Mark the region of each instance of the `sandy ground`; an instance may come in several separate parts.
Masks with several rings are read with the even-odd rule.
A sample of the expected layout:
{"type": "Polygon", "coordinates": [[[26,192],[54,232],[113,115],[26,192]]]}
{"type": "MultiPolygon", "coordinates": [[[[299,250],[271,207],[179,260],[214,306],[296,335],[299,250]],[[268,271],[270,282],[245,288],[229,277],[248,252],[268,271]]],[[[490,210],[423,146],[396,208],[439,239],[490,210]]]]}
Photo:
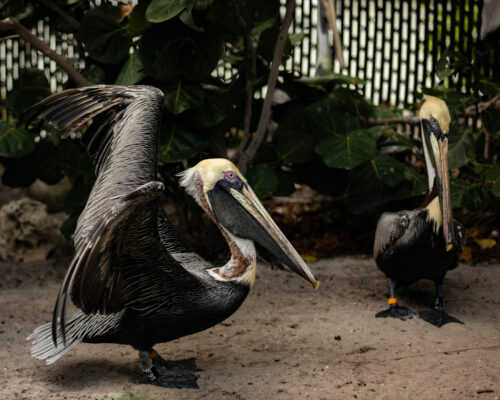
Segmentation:
{"type": "MultiPolygon", "coordinates": [[[[445,284],[445,299],[448,312],[465,322],[465,325],[450,324],[438,329],[417,318],[408,321],[376,319],[373,314],[386,307],[387,281],[368,257],[342,257],[319,261],[311,266],[322,282],[321,288],[315,292],[293,273],[260,266],[254,289],[237,313],[223,323],[207,331],[156,347],[168,359],[196,358],[200,370],[199,389],[166,389],[145,384],[136,351],[126,346],[81,344],[62,359],[50,366],[31,358],[25,337],[37,326],[49,320],[57,290],[65,268],[64,263],[0,264],[0,399],[258,399],[465,399],[500,399],[500,265],[463,265],[448,274],[445,284]]],[[[400,294],[400,303],[418,311],[431,306],[433,298],[433,284],[421,281],[400,294]]]]}

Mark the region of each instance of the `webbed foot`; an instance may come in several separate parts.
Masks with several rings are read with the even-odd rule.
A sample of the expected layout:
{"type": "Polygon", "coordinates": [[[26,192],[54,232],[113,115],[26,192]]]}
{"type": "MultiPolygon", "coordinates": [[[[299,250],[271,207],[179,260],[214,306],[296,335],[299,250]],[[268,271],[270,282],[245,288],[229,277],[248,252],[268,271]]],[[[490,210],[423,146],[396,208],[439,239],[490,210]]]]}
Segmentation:
{"type": "Polygon", "coordinates": [[[398,318],[404,320],[412,318],[416,313],[406,307],[402,306],[399,306],[396,302],[395,304],[391,304],[389,308],[386,310],[378,312],[375,316],[378,318],[389,318],[387,317],[398,318]]]}
{"type": "Polygon", "coordinates": [[[144,371],[152,383],[162,387],[171,388],[186,388],[199,389],[197,382],[199,376],[194,373],[201,370],[196,367],[195,359],[191,358],[183,360],[171,361],[164,359],[153,350],[149,355],[149,362],[147,362],[141,354],[141,361],[145,367],[144,371]]]}
{"type": "Polygon", "coordinates": [[[440,327],[448,323],[454,323],[465,324],[456,318],[445,313],[444,309],[434,309],[432,310],[426,310],[419,313],[419,317],[425,321],[437,327],[440,327]]]}

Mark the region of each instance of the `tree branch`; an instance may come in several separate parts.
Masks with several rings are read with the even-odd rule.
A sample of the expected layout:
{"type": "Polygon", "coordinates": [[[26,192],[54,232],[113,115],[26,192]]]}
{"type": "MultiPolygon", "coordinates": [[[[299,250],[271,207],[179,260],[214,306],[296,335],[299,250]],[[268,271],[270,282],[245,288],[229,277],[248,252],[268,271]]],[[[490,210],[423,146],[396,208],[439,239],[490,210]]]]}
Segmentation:
{"type": "Polygon", "coordinates": [[[250,138],[250,132],[252,112],[252,106],[254,94],[254,88],[256,77],[256,50],[254,45],[250,36],[245,36],[246,58],[246,98],[244,119],[243,132],[243,136],[233,160],[237,160],[247,145],[250,138]]]}
{"type": "Polygon", "coordinates": [[[42,4],[56,13],[67,22],[72,27],[75,32],[79,31],[80,26],[79,22],[59,6],[51,1],[49,0],[39,0],[42,4]]]}
{"type": "Polygon", "coordinates": [[[17,34],[24,40],[29,43],[43,54],[54,61],[64,70],[78,87],[91,85],[65,58],[57,53],[41,40],[34,35],[14,18],[8,17],[0,21],[0,33],[5,32],[12,32],[17,34]]]}
{"type": "Polygon", "coordinates": [[[265,136],[271,116],[271,107],[282,58],[284,47],[287,39],[289,28],[293,19],[296,5],[295,0],[288,0],[286,10],[286,14],[282,24],[281,30],[275,45],[271,69],[267,84],[267,91],[262,108],[257,130],[252,139],[246,151],[242,152],[238,165],[243,174],[245,173],[249,163],[255,156],[257,151],[265,136]]]}
{"type": "MultiPolygon", "coordinates": [[[[463,111],[457,111],[456,116],[463,118],[472,118],[480,116],[484,111],[491,107],[495,109],[500,109],[500,96],[496,96],[486,102],[475,104],[468,107],[463,111]]],[[[420,121],[419,117],[414,115],[408,116],[394,117],[379,119],[369,119],[367,123],[370,126],[375,126],[397,124],[418,124],[420,121]]]]}
{"type": "Polygon", "coordinates": [[[336,16],[335,5],[333,0],[321,0],[321,2],[325,11],[329,26],[332,31],[333,43],[334,50],[339,63],[341,71],[346,68],[345,61],[343,55],[342,43],[340,37],[336,22],[336,16]]]}

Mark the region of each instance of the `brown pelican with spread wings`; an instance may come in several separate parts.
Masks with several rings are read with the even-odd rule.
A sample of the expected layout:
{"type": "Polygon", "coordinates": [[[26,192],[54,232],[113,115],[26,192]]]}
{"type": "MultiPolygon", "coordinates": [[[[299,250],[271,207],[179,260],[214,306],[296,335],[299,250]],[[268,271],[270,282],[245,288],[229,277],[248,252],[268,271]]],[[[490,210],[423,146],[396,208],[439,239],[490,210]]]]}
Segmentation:
{"type": "MultiPolygon", "coordinates": [[[[50,96],[29,110],[22,120],[42,119],[67,132],[84,131],[82,141],[93,158],[97,177],[85,208],[79,218],[74,238],[76,251],[63,282],[55,305],[52,323],[38,327],[28,339],[33,342],[32,355],[52,364],[80,342],[128,344],[137,349],[145,371],[157,384],[168,387],[179,386],[179,370],[171,374],[173,364],[161,358],[153,348],[155,344],[168,341],[204,330],[223,321],[238,309],[254,284],[256,269],[255,241],[271,252],[277,259],[317,287],[318,282],[300,256],[273,221],[235,165],[224,159],[207,159],[182,173],[180,183],[218,226],[231,251],[230,260],[224,266],[213,266],[191,250],[178,238],[159,200],[165,185],[158,180],[157,157],[163,93],[157,88],[145,86],[119,86],[103,85],[69,90],[50,96]],[[78,309],[74,314],[66,315],[68,296],[78,309]]],[[[193,386],[197,377],[186,374],[193,386]]]]}

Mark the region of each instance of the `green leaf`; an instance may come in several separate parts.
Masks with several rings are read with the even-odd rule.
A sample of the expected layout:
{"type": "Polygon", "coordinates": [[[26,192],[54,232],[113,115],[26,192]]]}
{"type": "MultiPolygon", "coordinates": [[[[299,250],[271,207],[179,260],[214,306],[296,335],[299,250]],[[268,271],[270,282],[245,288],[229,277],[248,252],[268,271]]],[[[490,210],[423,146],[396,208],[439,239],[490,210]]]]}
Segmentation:
{"type": "Polygon", "coordinates": [[[160,23],[168,20],[176,16],[182,12],[191,1],[187,0],[152,0],[147,8],[145,16],[147,21],[154,23],[160,23]]]}
{"type": "Polygon", "coordinates": [[[458,129],[456,128],[450,131],[453,133],[449,135],[448,154],[448,161],[450,169],[460,168],[468,163],[468,159],[466,153],[466,146],[469,145],[469,137],[470,129],[463,126],[458,129]]]}
{"type": "Polygon", "coordinates": [[[278,188],[280,183],[278,175],[275,169],[266,165],[262,164],[258,164],[252,166],[247,172],[246,176],[250,186],[258,197],[261,198],[267,195],[270,195],[275,192],[278,188]]]}
{"type": "Polygon", "coordinates": [[[276,19],[277,18],[274,17],[267,19],[254,25],[251,31],[251,35],[256,42],[258,42],[262,33],[272,27],[276,23],[276,19]]]}
{"type": "Polygon", "coordinates": [[[25,112],[30,107],[39,101],[50,95],[50,91],[49,84],[44,72],[35,68],[29,68],[20,70],[19,78],[14,83],[12,91],[7,94],[7,98],[5,104],[7,108],[15,111],[19,115],[25,112]]]}
{"type": "Polygon", "coordinates": [[[366,84],[366,81],[359,78],[353,77],[347,75],[330,72],[328,72],[316,77],[305,77],[295,80],[299,83],[314,87],[321,87],[327,84],[333,83],[338,84],[345,84],[362,85],[366,84]]]}
{"type": "Polygon", "coordinates": [[[159,157],[159,164],[161,165],[169,163],[173,163],[191,158],[205,148],[208,143],[208,138],[196,133],[187,130],[177,124],[175,120],[167,126],[166,131],[160,136],[159,157]]]}
{"type": "Polygon", "coordinates": [[[192,124],[195,129],[202,129],[212,127],[223,121],[227,116],[227,92],[211,85],[204,85],[205,98],[200,108],[198,108],[193,116],[192,124]]]}
{"type": "Polygon", "coordinates": [[[105,5],[94,8],[86,12],[82,20],[80,30],[80,36],[83,43],[90,56],[96,60],[105,64],[117,64],[123,61],[128,55],[132,43],[127,30],[127,26],[123,25],[118,22],[121,16],[121,11],[120,7],[113,7],[105,5]]]}
{"type": "Polygon", "coordinates": [[[79,159],[82,150],[74,140],[62,140],[58,145],[54,145],[51,140],[43,139],[37,145],[35,156],[35,162],[38,169],[37,177],[44,182],[48,184],[55,184],[61,180],[64,176],[74,173],[77,168],[77,163],[75,160],[79,159]]]}
{"type": "Polygon", "coordinates": [[[84,70],[82,71],[82,75],[88,80],[90,84],[104,84],[106,80],[106,75],[103,69],[97,65],[95,64],[91,64],[86,66],[84,70]]]}
{"type": "Polygon", "coordinates": [[[214,69],[223,53],[223,44],[220,38],[214,34],[201,34],[188,28],[181,22],[173,21],[173,23],[158,25],[144,33],[140,42],[140,55],[146,74],[162,81],[168,81],[182,76],[191,81],[199,81],[208,76],[214,69]]]}
{"type": "Polygon", "coordinates": [[[323,160],[328,167],[335,168],[351,169],[364,162],[371,159],[375,156],[376,146],[376,142],[374,138],[364,130],[351,131],[345,135],[336,135],[322,141],[316,148],[316,152],[320,154],[323,160]]]}
{"type": "Polygon", "coordinates": [[[21,127],[17,128],[0,119],[0,156],[11,158],[21,158],[31,153],[35,148],[35,136],[23,128],[21,127]]]}
{"type": "Polygon", "coordinates": [[[351,176],[352,184],[356,187],[364,191],[375,191],[384,186],[393,187],[405,180],[407,177],[405,173],[408,168],[405,164],[388,155],[380,154],[373,159],[352,170],[351,176]]]}
{"type": "Polygon", "coordinates": [[[474,182],[469,182],[459,179],[450,178],[450,188],[452,203],[452,207],[464,207],[474,211],[484,211],[488,206],[487,198],[485,192],[486,187],[480,181],[474,182]]]}
{"type": "Polygon", "coordinates": [[[121,85],[133,85],[137,83],[145,76],[143,72],[143,67],[140,58],[136,52],[130,54],[128,60],[124,64],[114,84],[121,85]]]}
{"type": "Polygon", "coordinates": [[[227,0],[223,1],[216,1],[215,3],[216,23],[222,31],[226,32],[230,35],[235,36],[241,36],[248,32],[251,28],[253,23],[253,5],[254,0],[227,0]]]}
{"type": "Polygon", "coordinates": [[[491,167],[488,171],[485,177],[486,183],[490,188],[490,189],[494,196],[499,197],[500,197],[500,164],[496,164],[491,166],[491,167]]]}
{"type": "Polygon", "coordinates": [[[436,65],[436,74],[439,80],[442,80],[448,77],[453,74],[454,70],[453,68],[450,68],[450,61],[449,56],[447,52],[444,52],[439,60],[436,65]]]}
{"type": "Polygon", "coordinates": [[[379,148],[378,152],[382,154],[390,154],[399,153],[404,151],[413,150],[416,146],[413,140],[406,137],[406,136],[391,129],[383,131],[382,139],[378,142],[379,148]]]}
{"type": "Polygon", "coordinates": [[[146,10],[150,2],[144,0],[140,0],[138,4],[134,8],[132,12],[129,17],[129,20],[127,28],[130,36],[133,37],[139,36],[147,29],[153,24],[147,21],[145,16],[146,10]]]}
{"type": "Polygon", "coordinates": [[[202,104],[204,97],[203,87],[199,84],[189,84],[180,80],[175,83],[166,86],[164,90],[165,96],[165,104],[168,110],[176,114],[182,113],[183,111],[199,107],[202,104]]]}
{"type": "Polygon", "coordinates": [[[184,10],[180,15],[179,18],[186,26],[198,32],[204,32],[204,29],[196,24],[193,18],[192,13],[192,12],[188,10],[184,10]]]}
{"type": "Polygon", "coordinates": [[[286,122],[279,127],[275,134],[276,151],[284,162],[292,164],[300,164],[308,161],[314,156],[314,147],[311,136],[306,134],[301,126],[294,126],[286,122]]]}

